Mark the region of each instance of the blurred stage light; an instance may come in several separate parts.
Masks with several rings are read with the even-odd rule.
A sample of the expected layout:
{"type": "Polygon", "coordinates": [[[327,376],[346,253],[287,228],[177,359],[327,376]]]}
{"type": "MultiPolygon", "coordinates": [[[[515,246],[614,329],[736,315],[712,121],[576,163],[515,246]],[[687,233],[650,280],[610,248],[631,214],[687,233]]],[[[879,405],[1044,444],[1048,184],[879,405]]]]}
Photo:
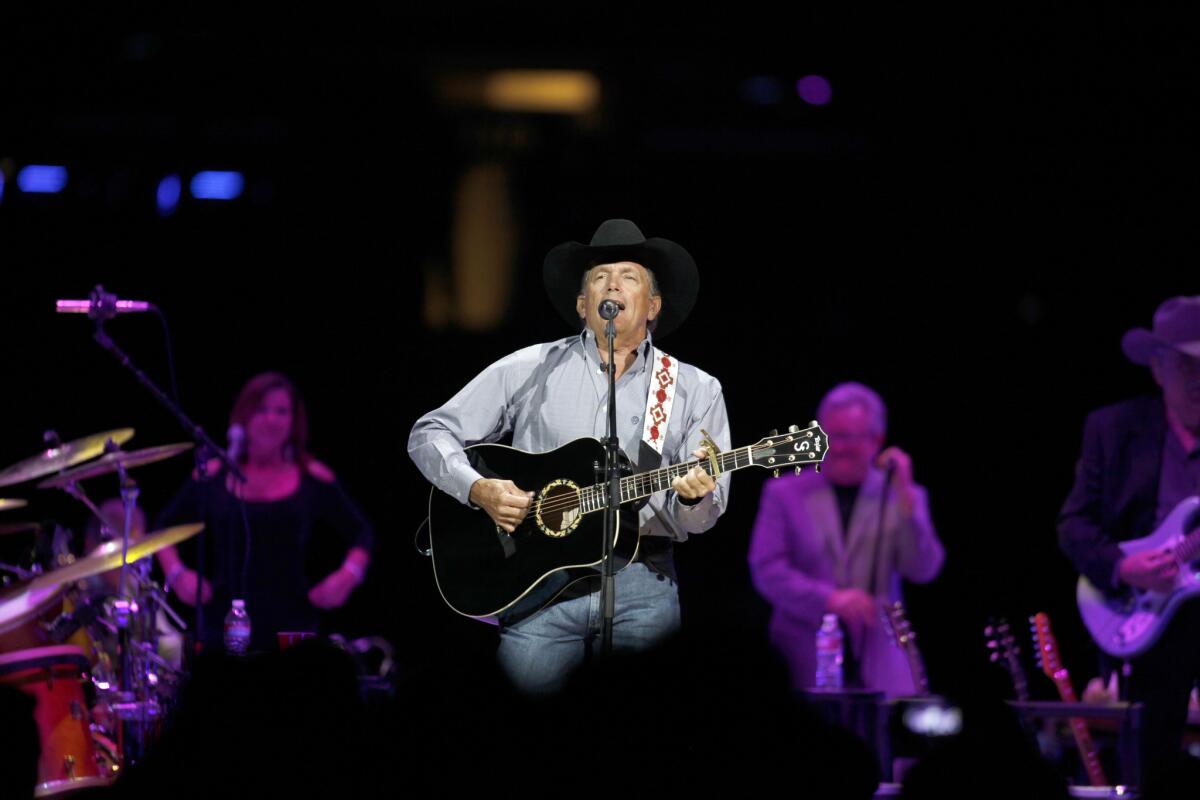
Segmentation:
{"type": "Polygon", "coordinates": [[[243,192],[244,180],[240,172],[233,171],[203,171],[196,174],[191,180],[190,189],[192,196],[197,199],[214,200],[234,200],[243,192]]]}
{"type": "Polygon", "coordinates": [[[65,187],[68,179],[68,173],[66,168],[62,166],[42,165],[27,165],[18,172],[17,183],[21,191],[28,193],[59,193],[65,187]]]}
{"type": "Polygon", "coordinates": [[[487,108],[494,111],[572,114],[585,114],[595,111],[599,104],[600,94],[600,82],[592,73],[584,71],[527,69],[523,70],[502,70],[486,73],[460,74],[444,77],[439,82],[439,91],[443,100],[453,105],[487,108]]]}
{"type": "Polygon", "coordinates": [[[169,216],[177,209],[181,194],[182,185],[180,177],[174,173],[164,177],[158,184],[156,195],[157,208],[160,216],[169,216]]]}
{"type": "Polygon", "coordinates": [[[580,114],[593,110],[598,104],[600,90],[598,80],[590,73],[578,71],[528,70],[506,70],[493,73],[487,78],[484,88],[484,98],[489,107],[499,110],[512,111],[533,111],[580,114]]]}
{"type": "Polygon", "coordinates": [[[818,106],[828,105],[832,98],[832,89],[829,81],[824,77],[817,75],[807,75],[799,79],[796,84],[796,91],[801,100],[811,105],[818,106]]]}

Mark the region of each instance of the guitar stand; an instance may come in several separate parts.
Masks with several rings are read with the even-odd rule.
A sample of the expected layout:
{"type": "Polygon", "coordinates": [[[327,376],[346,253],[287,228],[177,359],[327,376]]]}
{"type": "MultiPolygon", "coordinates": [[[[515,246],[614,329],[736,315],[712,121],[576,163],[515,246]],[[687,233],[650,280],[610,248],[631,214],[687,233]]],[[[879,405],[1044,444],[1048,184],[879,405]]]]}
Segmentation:
{"type": "Polygon", "coordinates": [[[1094,704],[1039,701],[1009,701],[1009,705],[1019,714],[1022,722],[1027,724],[1039,720],[1065,720],[1079,717],[1088,721],[1115,721],[1119,724],[1117,741],[1118,759],[1121,777],[1126,785],[1141,786],[1141,764],[1139,749],[1142,727],[1143,704],[1139,703],[1120,702],[1101,705],[1094,704]]]}

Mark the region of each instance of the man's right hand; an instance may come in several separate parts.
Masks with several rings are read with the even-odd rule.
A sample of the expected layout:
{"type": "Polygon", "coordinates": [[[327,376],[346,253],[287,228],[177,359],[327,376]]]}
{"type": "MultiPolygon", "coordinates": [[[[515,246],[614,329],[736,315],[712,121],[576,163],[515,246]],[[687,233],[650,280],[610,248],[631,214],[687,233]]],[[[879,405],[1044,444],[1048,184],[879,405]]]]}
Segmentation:
{"type": "Polygon", "coordinates": [[[1178,564],[1172,552],[1168,550],[1153,550],[1130,555],[1121,560],[1118,567],[1118,577],[1123,582],[1137,588],[1165,593],[1171,592],[1174,588],[1179,569],[1178,564]]]}
{"type": "Polygon", "coordinates": [[[531,505],[533,493],[519,489],[511,480],[485,479],[478,479],[470,488],[469,499],[473,504],[485,510],[495,523],[508,533],[512,533],[525,517],[531,505]]]}
{"type": "Polygon", "coordinates": [[[866,592],[857,588],[835,589],[829,596],[827,602],[827,610],[837,615],[845,624],[853,629],[863,626],[867,628],[872,628],[879,624],[881,615],[881,607],[877,599],[866,592]]]}

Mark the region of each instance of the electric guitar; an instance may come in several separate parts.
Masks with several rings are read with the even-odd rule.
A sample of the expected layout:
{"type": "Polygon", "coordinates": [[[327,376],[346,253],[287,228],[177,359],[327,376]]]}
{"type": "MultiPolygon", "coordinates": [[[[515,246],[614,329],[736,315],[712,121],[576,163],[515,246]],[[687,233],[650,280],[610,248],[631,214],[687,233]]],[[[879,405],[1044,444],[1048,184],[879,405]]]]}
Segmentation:
{"type": "Polygon", "coordinates": [[[1081,576],[1077,586],[1077,601],[1084,623],[1098,647],[1112,656],[1128,659],[1143,653],[1155,643],[1181,603],[1200,592],[1200,564],[1195,563],[1200,555],[1200,497],[1193,496],[1183,500],[1151,535],[1142,538],[1118,543],[1119,548],[1126,556],[1166,547],[1180,566],[1174,587],[1168,594],[1135,588],[1119,596],[1105,593],[1081,576]]]}
{"type": "MultiPolygon", "coordinates": [[[[465,448],[469,462],[485,478],[507,479],[535,493],[528,514],[511,534],[501,529],[483,510],[472,508],[434,487],[429,500],[430,548],[438,590],[449,606],[461,615],[488,620],[520,603],[520,612],[548,604],[571,585],[599,574],[604,560],[604,513],[608,500],[608,486],[604,476],[605,451],[598,439],[581,438],[545,453],[531,453],[503,445],[481,444],[465,448]]],[[[672,481],[698,466],[714,477],[755,465],[775,471],[821,465],[829,446],[824,431],[814,422],[803,431],[794,425],[786,434],[772,434],[751,445],[719,453],[710,440],[705,441],[706,457],[621,478],[614,566],[625,566],[636,558],[639,540],[637,511],[651,495],[670,489],[672,481]]]]}
{"type": "MultiPolygon", "coordinates": [[[[1044,613],[1038,613],[1031,620],[1039,663],[1043,671],[1055,684],[1064,703],[1079,703],[1067,670],[1060,661],[1058,644],[1051,630],[1049,616],[1044,613]]],[[[1109,786],[1101,765],[1085,719],[1078,717],[1071,717],[1069,722],[1075,741],[1080,753],[1091,785],[1096,786],[1109,786]]]]}

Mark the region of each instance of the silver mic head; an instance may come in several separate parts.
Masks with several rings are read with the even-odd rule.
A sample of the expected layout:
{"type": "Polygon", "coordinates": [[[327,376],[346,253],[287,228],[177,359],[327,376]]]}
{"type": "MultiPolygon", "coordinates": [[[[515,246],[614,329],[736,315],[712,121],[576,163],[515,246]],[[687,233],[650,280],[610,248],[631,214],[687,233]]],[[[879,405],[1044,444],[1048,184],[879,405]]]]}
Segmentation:
{"type": "Polygon", "coordinates": [[[617,301],[611,299],[607,299],[601,302],[598,312],[601,318],[607,320],[611,320],[615,318],[621,310],[624,310],[624,305],[617,301]]]}

